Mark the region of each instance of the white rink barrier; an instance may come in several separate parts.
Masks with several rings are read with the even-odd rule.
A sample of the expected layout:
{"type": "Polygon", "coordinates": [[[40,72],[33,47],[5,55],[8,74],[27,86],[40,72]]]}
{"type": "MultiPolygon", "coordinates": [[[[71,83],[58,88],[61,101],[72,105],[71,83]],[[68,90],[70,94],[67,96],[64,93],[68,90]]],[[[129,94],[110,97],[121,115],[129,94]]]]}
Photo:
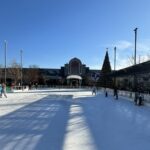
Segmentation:
{"type": "Polygon", "coordinates": [[[27,86],[15,86],[11,87],[11,92],[19,92],[28,91],[29,89],[29,87],[27,86]]]}
{"type": "MultiPolygon", "coordinates": [[[[121,96],[126,97],[132,99],[134,99],[135,95],[135,92],[128,91],[118,90],[118,95],[121,96]]],[[[150,102],[150,94],[144,94],[143,92],[142,96],[143,94],[144,101],[148,102],[149,104],[150,102]]],[[[107,88],[105,89],[106,88],[101,88],[101,91],[105,92],[103,91],[107,90],[108,94],[113,95],[114,91],[115,90],[107,88]]]]}
{"type": "MultiPolygon", "coordinates": [[[[134,99],[135,95],[135,93],[133,92],[127,91],[123,91],[119,90],[118,93],[120,96],[124,96],[129,98],[134,99]]],[[[144,99],[144,101],[149,102],[150,104],[150,94],[145,94],[143,93],[142,95],[144,99]]]]}

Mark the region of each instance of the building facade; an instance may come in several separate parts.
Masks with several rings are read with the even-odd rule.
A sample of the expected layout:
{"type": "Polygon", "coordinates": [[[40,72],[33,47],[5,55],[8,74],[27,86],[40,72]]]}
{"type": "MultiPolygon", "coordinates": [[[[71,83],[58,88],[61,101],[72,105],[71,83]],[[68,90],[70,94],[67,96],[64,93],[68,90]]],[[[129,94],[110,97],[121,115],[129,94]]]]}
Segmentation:
{"type": "MultiPolygon", "coordinates": [[[[23,68],[22,71],[23,76],[22,79],[24,85],[37,83],[40,85],[47,85],[51,86],[60,85],[66,85],[74,87],[85,86],[92,86],[98,79],[100,74],[100,70],[92,70],[84,64],[83,64],[81,60],[77,58],[72,58],[69,62],[60,68],[59,69],[43,68],[23,68]]],[[[20,72],[21,71],[20,68],[7,68],[7,82],[10,86],[12,83],[16,85],[20,84],[21,79],[20,72]]],[[[4,69],[0,69],[1,73],[0,74],[0,79],[2,83],[4,80],[4,73],[5,69],[3,68],[4,69]]]]}
{"type": "Polygon", "coordinates": [[[118,88],[124,90],[129,90],[127,91],[131,90],[131,91],[136,89],[138,91],[149,92],[150,94],[150,61],[148,61],[135,65],[122,69],[119,70],[115,72],[112,72],[112,76],[113,78],[116,77],[116,83],[118,88]]]}

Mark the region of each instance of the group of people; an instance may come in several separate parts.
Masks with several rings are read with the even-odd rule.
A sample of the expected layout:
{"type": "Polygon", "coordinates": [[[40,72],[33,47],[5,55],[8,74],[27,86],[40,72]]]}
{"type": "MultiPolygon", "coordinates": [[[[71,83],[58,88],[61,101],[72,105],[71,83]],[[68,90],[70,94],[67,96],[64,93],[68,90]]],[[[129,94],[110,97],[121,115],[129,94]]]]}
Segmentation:
{"type": "MultiPolygon", "coordinates": [[[[143,105],[144,98],[143,94],[139,91],[135,93],[135,98],[134,99],[135,105],[141,106],[142,105],[143,105]]],[[[117,88],[114,88],[114,97],[117,101],[118,97],[118,92],[117,88]]],[[[108,92],[105,88],[105,97],[108,97],[108,92]]]]}
{"type": "MultiPolygon", "coordinates": [[[[114,88],[114,97],[117,101],[118,99],[118,92],[117,88],[114,88]]],[[[105,97],[108,97],[108,92],[105,88],[105,97]]]]}
{"type": "MultiPolygon", "coordinates": [[[[97,94],[97,90],[96,86],[93,86],[92,91],[92,95],[96,95],[97,94]]],[[[118,92],[117,88],[114,88],[114,95],[115,99],[118,99],[118,92]]],[[[109,96],[108,95],[108,93],[106,89],[105,90],[105,97],[109,96]]]]}
{"type": "Polygon", "coordinates": [[[29,89],[38,89],[38,83],[34,83],[36,84],[30,82],[29,85],[29,89]]]}
{"type": "Polygon", "coordinates": [[[1,84],[0,85],[0,98],[2,98],[3,94],[7,99],[6,90],[6,85],[7,84],[3,83],[1,84]]]}

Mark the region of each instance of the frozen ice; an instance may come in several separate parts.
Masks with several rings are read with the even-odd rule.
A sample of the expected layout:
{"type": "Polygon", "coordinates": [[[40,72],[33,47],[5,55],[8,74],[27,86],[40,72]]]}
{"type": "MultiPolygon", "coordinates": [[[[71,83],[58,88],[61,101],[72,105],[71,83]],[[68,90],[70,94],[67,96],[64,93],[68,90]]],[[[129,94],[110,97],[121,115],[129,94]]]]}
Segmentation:
{"type": "Polygon", "coordinates": [[[144,106],[139,107],[135,106],[133,102],[123,98],[119,98],[119,100],[115,100],[113,96],[109,96],[106,98],[103,93],[99,93],[95,96],[93,96],[91,90],[77,89],[47,89],[43,90],[32,90],[28,92],[16,93],[8,93],[8,98],[0,98],[0,150],[150,150],[150,107],[144,106]]]}

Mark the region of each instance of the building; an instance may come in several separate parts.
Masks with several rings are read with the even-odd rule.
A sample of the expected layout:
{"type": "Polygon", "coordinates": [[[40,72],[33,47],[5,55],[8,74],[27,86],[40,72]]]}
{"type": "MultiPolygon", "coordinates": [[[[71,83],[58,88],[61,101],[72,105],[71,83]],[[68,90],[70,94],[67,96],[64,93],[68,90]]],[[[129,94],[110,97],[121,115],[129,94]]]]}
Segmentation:
{"type": "Polygon", "coordinates": [[[98,79],[100,72],[100,70],[90,70],[88,66],[87,68],[86,65],[82,63],[80,59],[76,58],[72,58],[69,62],[59,69],[40,69],[41,75],[47,78],[47,80],[46,82],[51,85],[67,85],[75,87],[78,87],[82,85],[93,85],[96,80],[98,79]]]}
{"type": "MultiPolygon", "coordinates": [[[[74,87],[78,87],[82,85],[85,86],[92,86],[98,79],[100,74],[100,70],[92,70],[84,64],[82,63],[80,59],[76,58],[72,58],[70,61],[59,69],[55,69],[45,68],[47,69],[41,68],[24,68],[22,69],[23,79],[22,77],[23,84],[33,84],[37,83],[41,85],[47,85],[51,86],[60,85],[68,85],[74,87]]],[[[20,83],[21,79],[20,78],[20,68],[7,68],[7,83],[11,85],[13,83],[16,85],[20,83]]],[[[4,69],[1,69],[0,78],[1,82],[4,81],[4,69]]]]}
{"type": "MultiPolygon", "coordinates": [[[[93,70],[86,66],[80,59],[76,58],[72,58],[69,62],[65,64],[61,67],[56,69],[46,68],[23,68],[22,71],[23,76],[22,81],[23,81],[23,85],[32,85],[37,83],[39,85],[46,85],[50,86],[63,85],[74,87],[87,86],[92,86],[96,84],[97,86],[110,87],[109,84],[104,84],[106,85],[99,84],[101,80],[105,81],[108,83],[110,83],[108,79],[112,79],[112,82],[115,78],[116,80],[116,84],[117,88],[124,90],[133,90],[136,85],[137,90],[138,89],[150,92],[150,61],[149,61],[132,66],[122,69],[115,71],[116,72],[112,71],[107,72],[107,65],[102,65],[106,67],[102,67],[101,71],[99,70],[93,70]],[[135,80],[135,76],[136,78],[136,83],[135,80]]],[[[20,67],[17,66],[13,68],[8,68],[6,69],[7,73],[7,85],[20,85],[21,81],[21,71],[20,67]]],[[[4,82],[4,73],[5,69],[1,67],[0,72],[0,82],[4,82]]],[[[103,64],[107,64],[109,63],[105,63],[105,58],[103,64]]],[[[112,84],[114,83],[113,81],[112,84]]]]}
{"type": "Polygon", "coordinates": [[[125,68],[119,70],[115,72],[113,72],[110,74],[112,78],[115,77],[116,77],[116,83],[119,89],[128,90],[132,90],[136,87],[137,90],[139,90],[143,91],[148,92],[150,93],[150,61],[148,61],[135,65],[125,68]],[[135,78],[136,78],[136,82],[135,83],[135,78]],[[134,85],[135,84],[135,87],[134,85]]]}

